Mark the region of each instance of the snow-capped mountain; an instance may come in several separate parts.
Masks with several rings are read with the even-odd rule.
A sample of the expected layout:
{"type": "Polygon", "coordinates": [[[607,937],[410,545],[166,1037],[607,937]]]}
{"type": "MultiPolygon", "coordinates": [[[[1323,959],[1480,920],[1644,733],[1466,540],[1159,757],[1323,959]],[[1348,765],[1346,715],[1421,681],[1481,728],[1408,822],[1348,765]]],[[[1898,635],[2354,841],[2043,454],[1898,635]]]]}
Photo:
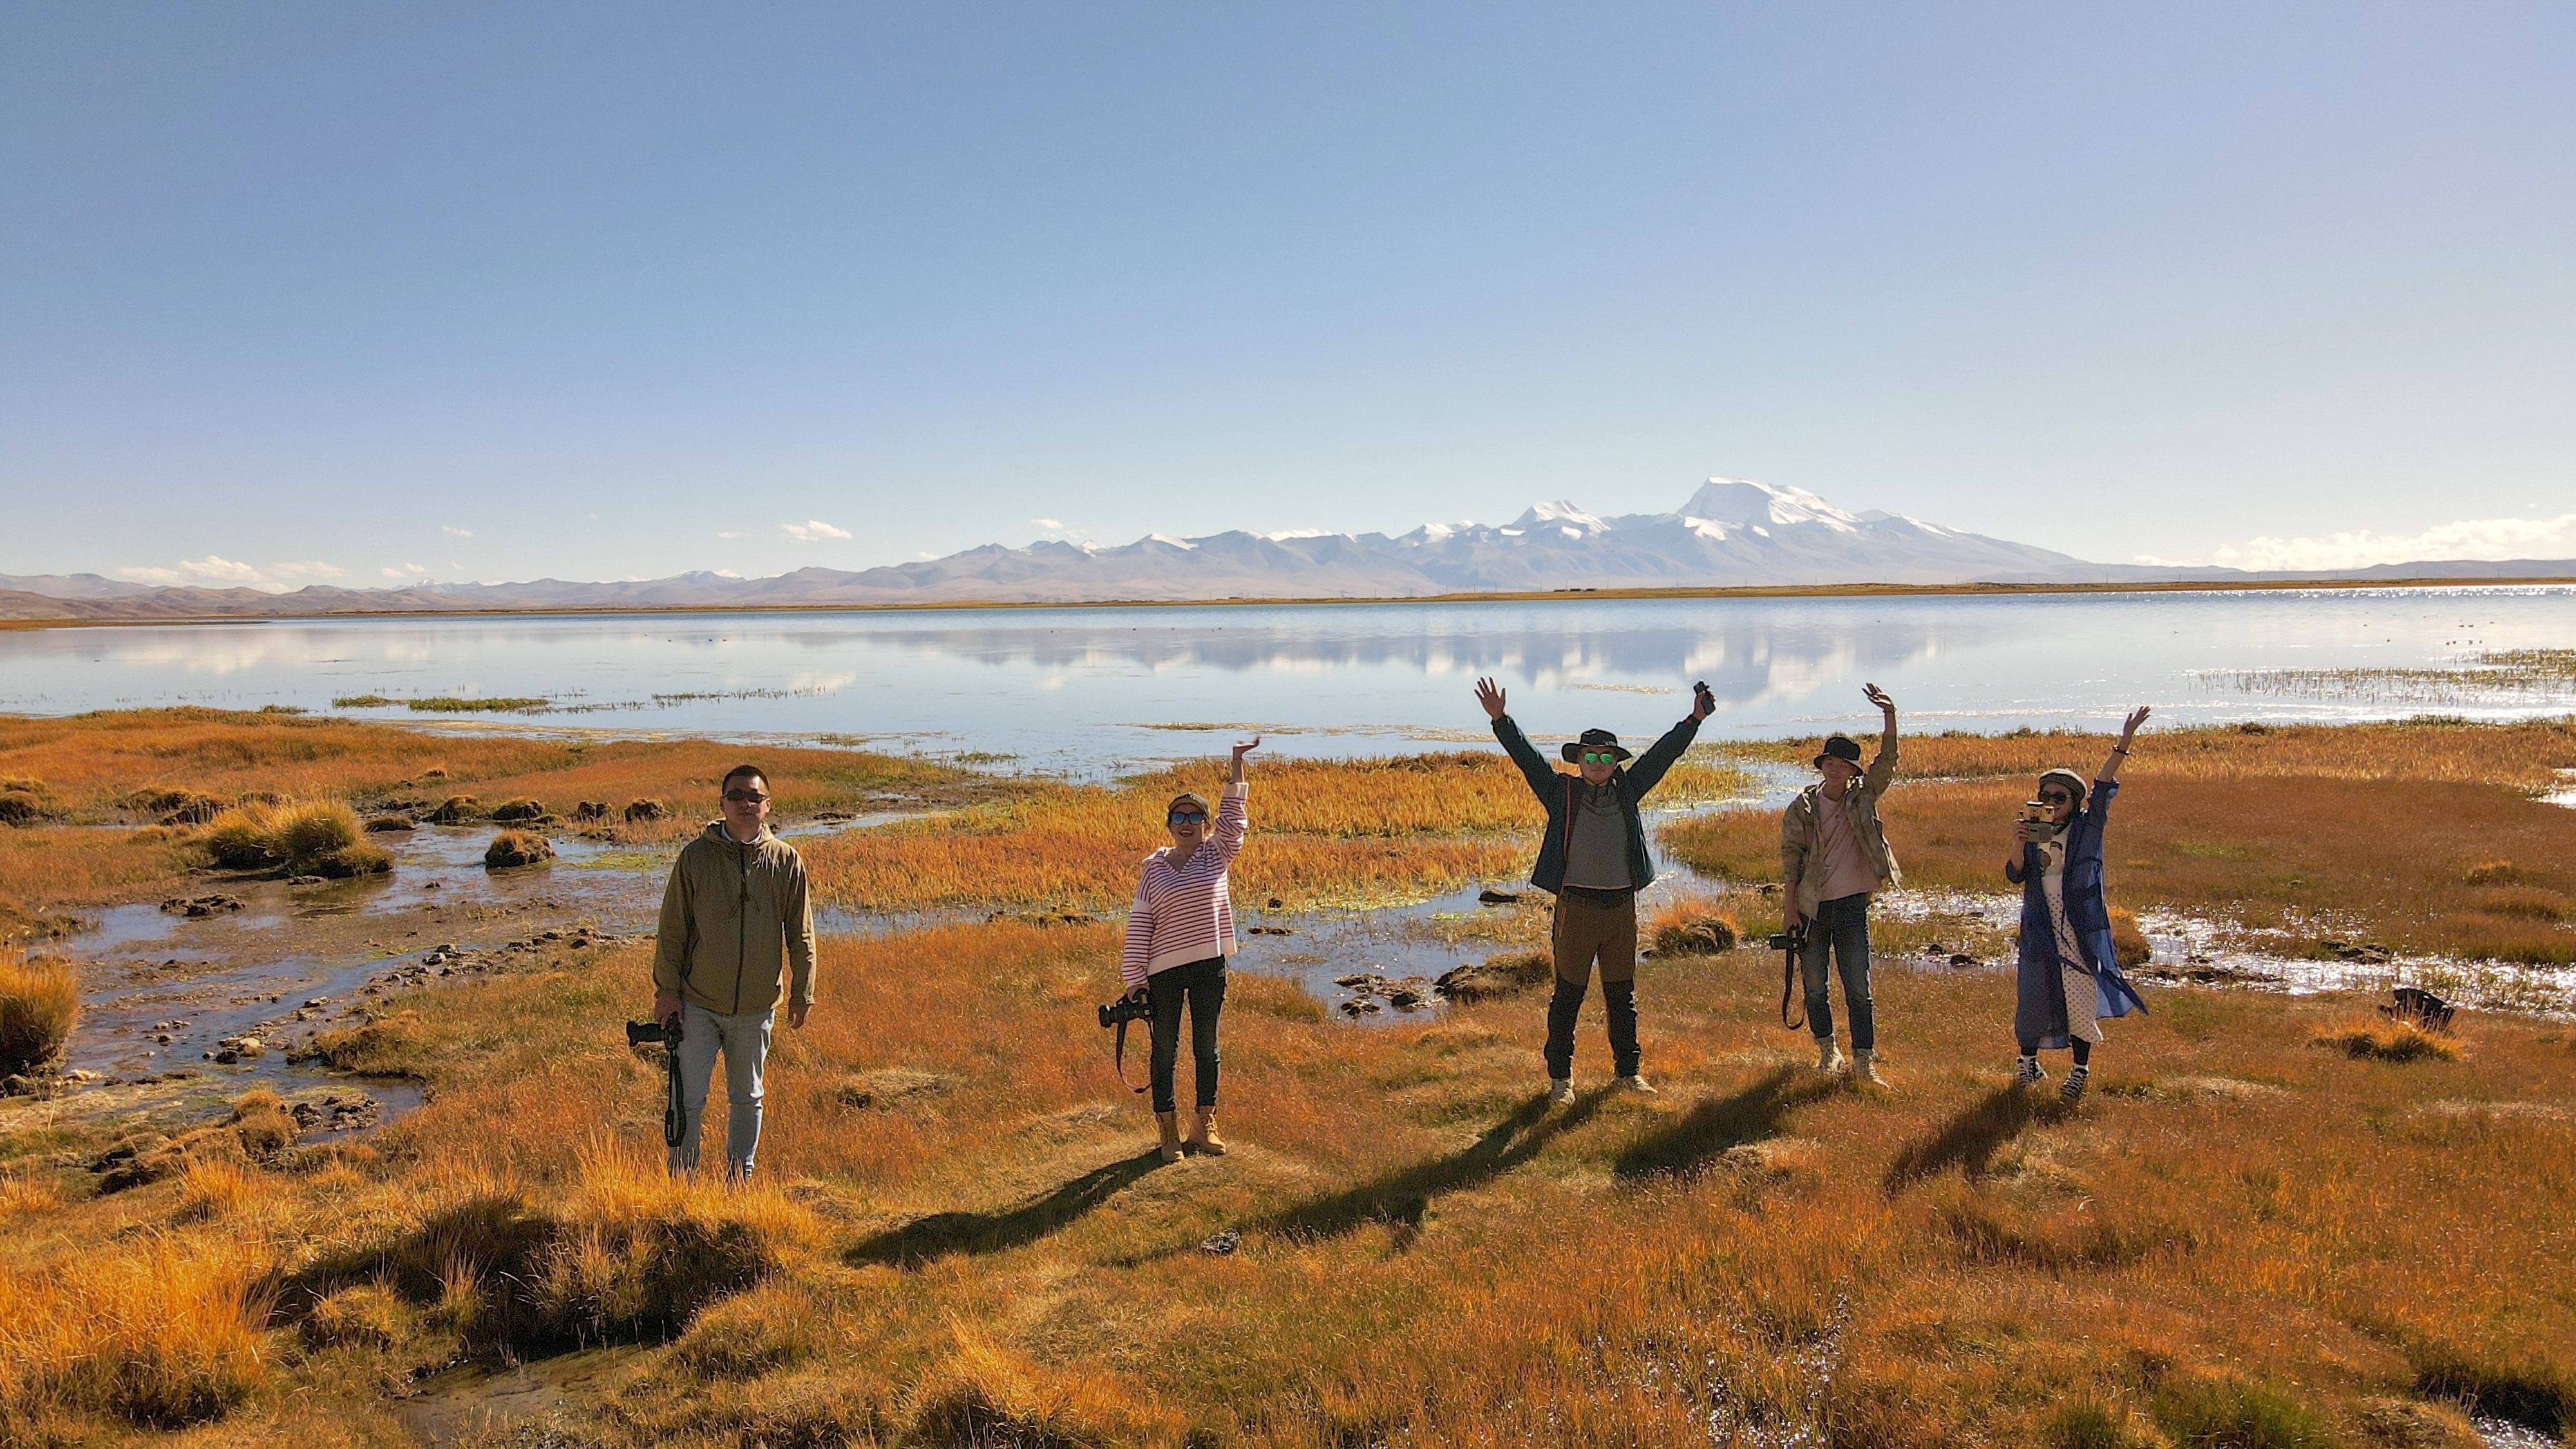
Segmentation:
{"type": "MultiPolygon", "coordinates": [[[[1506,525],[1428,524],[1403,534],[1231,531],[1188,539],[1157,533],[1119,547],[1046,540],[1019,548],[987,545],[936,559],[857,571],[808,568],[757,580],[700,571],[662,579],[603,583],[428,584],[375,591],[316,586],[278,595],[247,589],[151,588],[88,576],[0,577],[0,617],[168,617],[394,611],[792,606],[964,602],[1170,601],[1237,598],[1396,598],[1458,593],[1847,584],[2043,583],[2298,577],[2102,564],[1881,511],[1849,512],[1807,491],[1740,479],[1710,478],[1674,512],[1600,517],[1568,501],[1537,504],[1506,525]]],[[[2506,576],[2538,566],[2429,564],[2361,571],[2378,576],[2506,576]]]]}

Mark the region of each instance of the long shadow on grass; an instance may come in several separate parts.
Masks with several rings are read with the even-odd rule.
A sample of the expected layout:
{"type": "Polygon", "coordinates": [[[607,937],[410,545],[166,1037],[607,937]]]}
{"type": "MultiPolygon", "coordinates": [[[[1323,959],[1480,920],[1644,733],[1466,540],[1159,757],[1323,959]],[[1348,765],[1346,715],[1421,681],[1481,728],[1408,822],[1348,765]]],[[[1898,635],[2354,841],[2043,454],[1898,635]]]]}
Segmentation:
{"type": "Polygon", "coordinates": [[[1596,1090],[1581,1097],[1561,1114],[1549,1117],[1547,1095],[1537,1093],[1460,1151],[1397,1170],[1340,1192],[1294,1205],[1254,1225],[1258,1230],[1293,1236],[1333,1238],[1375,1222],[1393,1226],[1398,1252],[1410,1246],[1433,1198],[1484,1184],[1532,1160],[1552,1139],[1583,1124],[1599,1109],[1606,1092],[1596,1090]]]}
{"type": "Polygon", "coordinates": [[[1886,1171],[1883,1187],[1890,1196],[1921,1180],[1958,1165],[1971,1178],[1985,1174],[1998,1151],[2034,1123],[2059,1121],[2067,1111],[2052,1098],[2043,1103],[2030,1091],[2010,1086],[1998,1089],[1957,1114],[1932,1135],[1901,1150],[1886,1171]]]}
{"type": "Polygon", "coordinates": [[[1674,1125],[1636,1141],[1612,1163],[1615,1178],[1632,1183],[1659,1177],[1686,1175],[1730,1148],[1777,1136],[1784,1129],[1788,1112],[1843,1090],[1839,1079],[1783,1066],[1729,1097],[1704,1099],[1674,1125]]]}
{"type": "Polygon", "coordinates": [[[955,1254],[983,1255],[1025,1245],[1062,1229],[1160,1165],[1156,1149],[1151,1149],[1088,1171],[1039,1196],[1005,1209],[989,1212],[941,1212],[918,1218],[851,1247],[845,1257],[852,1263],[885,1263],[910,1268],[955,1254]]]}

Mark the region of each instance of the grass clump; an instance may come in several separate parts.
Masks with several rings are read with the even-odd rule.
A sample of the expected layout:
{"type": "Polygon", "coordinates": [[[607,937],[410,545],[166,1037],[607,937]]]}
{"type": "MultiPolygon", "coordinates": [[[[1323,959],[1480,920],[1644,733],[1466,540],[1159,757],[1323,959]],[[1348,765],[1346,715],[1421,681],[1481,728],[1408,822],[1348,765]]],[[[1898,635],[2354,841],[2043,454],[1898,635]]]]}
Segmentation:
{"type": "Polygon", "coordinates": [[[0,1077],[23,1074],[45,1068],[59,1058],[82,1012],[77,975],[67,963],[47,960],[30,962],[21,951],[0,951],[0,1077]]]}
{"type": "Polygon", "coordinates": [[[2419,1347],[2413,1354],[2416,1392],[2429,1397],[2457,1402],[2470,1413],[2500,1419],[2546,1434],[2561,1435],[2576,1421],[2576,1375],[2563,1360],[2557,1363],[2526,1353],[2506,1362],[2486,1360],[2445,1344],[2419,1347]]]}
{"type": "Polygon", "coordinates": [[[380,1350],[393,1347],[410,1336],[415,1319],[412,1308],[382,1284],[366,1283],[345,1288],[324,1297],[311,1306],[298,1328],[307,1347],[318,1349],[349,1346],[380,1350]]]}
{"type": "Polygon", "coordinates": [[[113,1246],[88,1257],[77,1273],[32,1274],[13,1267],[0,1271],[0,1423],[0,1442],[52,1441],[38,1426],[105,1415],[145,1428],[172,1429],[217,1418],[261,1388],[268,1375],[259,1344],[268,1308],[253,1264],[223,1245],[149,1234],[133,1244],[113,1246]]]}
{"type": "Polygon", "coordinates": [[[2153,1413],[2157,1423],[2181,1449],[2335,1449],[2339,1442],[2313,1410],[2271,1386],[2233,1376],[2191,1377],[2167,1386],[2156,1395],[2153,1413]]]}
{"type": "Polygon", "coordinates": [[[400,701],[410,711],[426,713],[461,713],[484,712],[507,713],[532,713],[545,711],[553,707],[553,701],[539,697],[479,697],[433,696],[400,701]]]}
{"type": "Polygon", "coordinates": [[[2333,1024],[2317,1032],[2312,1039],[2314,1045],[2338,1049],[2355,1058],[2403,1063],[2423,1060],[2458,1061],[2463,1054],[2458,1044],[2445,1036],[2427,1031],[2411,1020],[2356,1016],[2333,1024]]]}
{"type": "Polygon", "coordinates": [[[529,866],[553,859],[556,853],[549,840],[544,835],[522,830],[504,830],[498,834],[488,846],[482,860],[487,871],[529,866]]]}
{"type": "Polygon", "coordinates": [[[345,801],[327,800],[284,804],[249,802],[218,815],[198,841],[212,864],[225,869],[341,879],[390,872],[393,864],[391,853],[365,840],[359,817],[345,801]]]}

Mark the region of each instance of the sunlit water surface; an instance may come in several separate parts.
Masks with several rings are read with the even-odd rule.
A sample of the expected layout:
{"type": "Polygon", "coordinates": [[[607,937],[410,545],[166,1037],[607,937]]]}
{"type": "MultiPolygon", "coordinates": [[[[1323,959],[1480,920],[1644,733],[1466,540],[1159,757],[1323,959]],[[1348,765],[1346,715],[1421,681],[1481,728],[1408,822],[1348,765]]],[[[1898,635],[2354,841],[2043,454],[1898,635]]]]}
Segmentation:
{"type": "MultiPolygon", "coordinates": [[[[1234,726],[1261,727],[1284,753],[1370,754],[1485,740],[1470,688],[1480,674],[1499,678],[1534,736],[1566,736],[1592,724],[1649,737],[1683,712],[1689,682],[1706,679],[1719,698],[1712,736],[1798,736],[1871,723],[1859,688],[1873,680],[1896,694],[1912,728],[1989,730],[2074,723],[2102,727],[2133,702],[2153,702],[2163,723],[2248,719],[2337,721],[2435,712],[2497,718],[2576,712],[2576,679],[2511,688],[2423,681],[2353,693],[2292,692],[2235,677],[2245,671],[2443,668],[2491,651],[2576,645],[2576,587],[2530,586],[2294,592],[955,610],[289,621],[0,632],[0,711],[50,713],[169,703],[329,710],[340,696],[529,696],[558,702],[552,713],[480,717],[506,725],[763,737],[867,736],[879,747],[1012,756],[1024,767],[1091,775],[1147,759],[1212,752],[1234,726]]],[[[406,720],[439,719],[397,708],[345,711],[406,720]]]]}

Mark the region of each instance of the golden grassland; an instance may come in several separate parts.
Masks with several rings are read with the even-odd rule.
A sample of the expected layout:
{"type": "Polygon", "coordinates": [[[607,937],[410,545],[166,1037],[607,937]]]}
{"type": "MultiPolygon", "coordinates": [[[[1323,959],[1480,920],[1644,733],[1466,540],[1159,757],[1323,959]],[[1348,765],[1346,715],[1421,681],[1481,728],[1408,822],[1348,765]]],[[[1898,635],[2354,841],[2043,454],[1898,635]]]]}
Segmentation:
{"type": "Polygon", "coordinates": [[[1805,1038],[1776,1028],[1772,959],[1757,950],[1651,960],[1640,985],[1653,1098],[1606,1094],[1598,1019],[1585,1022],[1576,1106],[1549,1110],[1538,1094],[1543,991],[1374,1030],[1334,1022],[1286,982],[1238,975],[1226,1019],[1228,1157],[1156,1167],[1143,1110],[1113,1084],[1088,1005],[1115,990],[1116,928],[998,922],[827,943],[820,1006],[772,1057],[760,1187],[736,1192],[660,1179],[657,1069],[624,1048],[616,1022],[645,999],[645,950],[429,994],[336,1045],[429,1080],[431,1103],[367,1144],[297,1150],[232,1128],[203,1135],[189,1168],[102,1199],[63,1154],[10,1153],[0,1201],[0,1430],[28,1440],[196,1422],[189,1445],[408,1443],[385,1389],[414,1365],[612,1342],[641,1346],[543,1442],[583,1444],[1354,1444],[2307,1445],[2470,1444],[2457,1403],[2557,1429],[2576,1383],[2576,1252],[2562,1226],[2576,1206],[2576,1036],[2564,1024],[2464,1015],[2452,1059],[2382,1060],[2308,1042],[2349,1025],[2350,1002],[2174,990],[2115,1027],[2080,1110],[2009,1089],[2011,983],[1991,974],[1885,972],[1878,997],[1892,1092],[1858,1092],[1796,1066],[1805,1038]]]}
{"type": "MultiPolygon", "coordinates": [[[[2399,725],[2170,731],[2143,735],[2125,766],[2107,837],[2111,896],[2129,908],[2170,907],[2308,935],[2358,933],[2403,949],[2529,963],[2576,961],[2576,813],[2534,797],[2563,769],[2576,768],[2576,723],[2499,725],[2419,722],[2399,725]]],[[[1992,737],[1936,736],[1902,741],[1902,773],[1881,808],[1908,885],[2002,892],[2012,821],[2040,769],[2063,764],[2089,773],[2103,761],[2108,736],[2034,734],[1992,737]]],[[[1779,879],[1775,811],[1715,811],[1664,831],[1666,849],[1701,871],[1748,883],[1779,879]]],[[[1773,745],[1763,751],[1779,759],[1813,746],[1773,745]]]]}
{"type": "MultiPolygon", "coordinates": [[[[1259,848],[1247,851],[1233,871],[1234,896],[1255,905],[1276,897],[1289,909],[1420,900],[1480,879],[1506,879],[1526,872],[1534,829],[1545,819],[1519,772],[1496,750],[1343,761],[1261,761],[1247,806],[1259,848]]],[[[891,911],[987,906],[1037,906],[1076,911],[1115,911],[1132,898],[1142,857],[1170,840],[1163,819],[1171,797],[1188,789],[1216,801],[1225,777],[1212,765],[1152,771],[1105,787],[1029,782],[1008,798],[929,820],[822,838],[803,846],[818,899],[854,908],[891,911]]],[[[1743,787],[1743,776],[1705,749],[1677,763],[1653,798],[1660,805],[1718,799],[1743,787]]]]}

